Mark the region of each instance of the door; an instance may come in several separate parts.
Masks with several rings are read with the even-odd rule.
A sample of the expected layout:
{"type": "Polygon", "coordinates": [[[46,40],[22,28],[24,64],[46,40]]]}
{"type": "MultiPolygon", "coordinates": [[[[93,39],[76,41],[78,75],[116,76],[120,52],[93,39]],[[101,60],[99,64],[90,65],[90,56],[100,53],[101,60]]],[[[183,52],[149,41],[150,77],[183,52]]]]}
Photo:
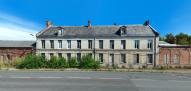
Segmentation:
{"type": "Polygon", "coordinates": [[[109,66],[114,66],[114,54],[110,54],[109,62],[109,66]]]}

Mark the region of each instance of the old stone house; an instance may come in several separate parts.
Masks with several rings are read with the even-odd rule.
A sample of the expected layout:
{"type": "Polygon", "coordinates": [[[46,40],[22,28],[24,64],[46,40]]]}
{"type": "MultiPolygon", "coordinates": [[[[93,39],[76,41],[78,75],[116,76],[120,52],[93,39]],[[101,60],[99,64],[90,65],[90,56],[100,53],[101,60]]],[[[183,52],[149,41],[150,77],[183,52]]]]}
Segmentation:
{"type": "Polygon", "coordinates": [[[158,47],[159,35],[150,25],[148,21],[143,24],[131,25],[114,25],[96,26],[92,26],[90,21],[88,21],[88,25],[86,26],[53,26],[51,22],[47,21],[46,23],[47,27],[38,33],[37,32],[36,39],[36,53],[42,55],[46,56],[47,60],[48,59],[53,56],[64,57],[69,60],[72,57],[76,57],[79,62],[81,58],[84,55],[92,55],[92,56],[95,60],[99,61],[102,66],[108,66],[131,67],[153,66],[158,64],[157,60],[159,56],[159,51],[158,47]]]}

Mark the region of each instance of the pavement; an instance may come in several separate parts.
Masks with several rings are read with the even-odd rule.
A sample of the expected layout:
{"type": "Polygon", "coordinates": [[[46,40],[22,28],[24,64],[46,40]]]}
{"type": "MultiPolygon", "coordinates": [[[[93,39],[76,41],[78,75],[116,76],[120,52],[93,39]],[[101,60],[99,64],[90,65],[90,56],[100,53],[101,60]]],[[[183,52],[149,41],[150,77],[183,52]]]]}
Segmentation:
{"type": "Polygon", "coordinates": [[[142,72],[96,72],[98,71],[92,72],[75,72],[55,71],[1,71],[0,74],[0,91],[191,91],[191,74],[173,73],[162,73],[142,72]]]}

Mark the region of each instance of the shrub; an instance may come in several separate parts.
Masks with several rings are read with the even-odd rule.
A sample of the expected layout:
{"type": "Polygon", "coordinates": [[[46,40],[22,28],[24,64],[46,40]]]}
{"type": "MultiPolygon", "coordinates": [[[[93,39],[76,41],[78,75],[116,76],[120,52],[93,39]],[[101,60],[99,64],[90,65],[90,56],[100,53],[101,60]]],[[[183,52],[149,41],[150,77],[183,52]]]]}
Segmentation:
{"type": "Polygon", "coordinates": [[[60,68],[68,68],[69,66],[69,65],[65,58],[63,57],[62,57],[58,59],[59,67],[60,68]]]}
{"type": "Polygon", "coordinates": [[[58,60],[56,56],[53,56],[53,58],[52,56],[48,62],[48,68],[58,68],[59,62],[58,64],[58,60]]]}
{"type": "Polygon", "coordinates": [[[75,68],[79,66],[79,64],[76,59],[77,58],[73,57],[69,60],[68,61],[70,69],[71,68],[75,68]]]}
{"type": "Polygon", "coordinates": [[[99,62],[94,60],[92,57],[93,56],[87,55],[86,55],[82,57],[82,61],[80,63],[80,68],[89,69],[96,69],[100,68],[100,66],[99,62]]]}
{"type": "Polygon", "coordinates": [[[16,64],[16,68],[24,69],[22,68],[30,69],[34,69],[43,68],[46,66],[45,62],[46,63],[45,57],[44,59],[42,56],[37,56],[33,54],[30,54],[26,56],[23,61],[16,64]]]}

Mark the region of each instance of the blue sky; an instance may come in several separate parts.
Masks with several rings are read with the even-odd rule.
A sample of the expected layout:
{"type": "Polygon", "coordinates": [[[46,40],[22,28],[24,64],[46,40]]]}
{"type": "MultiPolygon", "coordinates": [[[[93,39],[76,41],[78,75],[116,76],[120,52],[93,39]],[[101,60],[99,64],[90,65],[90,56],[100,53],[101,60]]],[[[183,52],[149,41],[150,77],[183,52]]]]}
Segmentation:
{"type": "Polygon", "coordinates": [[[0,39],[28,39],[32,40],[36,37],[29,35],[34,34],[41,30],[45,27],[45,20],[51,20],[55,26],[64,25],[86,25],[89,18],[92,22],[92,25],[112,25],[114,22],[120,25],[137,24],[142,24],[146,20],[150,20],[151,24],[161,35],[165,35],[167,33],[171,32],[174,34],[181,32],[191,34],[191,0],[0,0],[0,39]]]}

